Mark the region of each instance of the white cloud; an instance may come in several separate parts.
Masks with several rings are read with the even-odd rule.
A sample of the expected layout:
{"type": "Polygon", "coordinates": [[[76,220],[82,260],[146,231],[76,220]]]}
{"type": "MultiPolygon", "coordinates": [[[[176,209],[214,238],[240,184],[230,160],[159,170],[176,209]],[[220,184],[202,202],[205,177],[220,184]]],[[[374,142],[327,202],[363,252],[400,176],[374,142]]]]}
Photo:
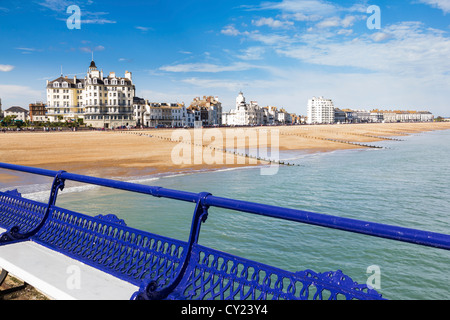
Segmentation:
{"type": "Polygon", "coordinates": [[[342,19],[341,22],[342,27],[347,28],[353,25],[356,20],[358,20],[358,17],[351,15],[349,15],[342,19]]]}
{"type": "Polygon", "coordinates": [[[286,20],[301,21],[301,22],[308,21],[316,21],[321,19],[321,17],[317,15],[307,15],[303,13],[297,12],[299,13],[283,13],[281,16],[282,18],[286,20]]]}
{"type": "Polygon", "coordinates": [[[148,31],[153,29],[150,27],[136,26],[135,28],[143,32],[147,32],[148,31]]]}
{"type": "Polygon", "coordinates": [[[6,65],[0,64],[0,71],[3,72],[8,72],[12,71],[15,67],[11,65],[6,65]]]}
{"type": "Polygon", "coordinates": [[[51,10],[56,11],[64,11],[71,5],[73,5],[73,2],[66,0],[45,0],[39,4],[51,10]]]}
{"type": "Polygon", "coordinates": [[[242,83],[240,83],[235,80],[234,81],[230,80],[213,79],[197,78],[194,77],[192,78],[183,79],[182,82],[199,87],[207,89],[214,88],[219,88],[228,90],[233,91],[237,91],[245,85],[242,83]]]}
{"type": "Polygon", "coordinates": [[[337,27],[341,25],[341,21],[339,17],[331,17],[333,18],[328,18],[324,20],[323,20],[316,25],[319,29],[320,28],[337,27]]]}
{"type": "Polygon", "coordinates": [[[117,22],[112,20],[101,18],[91,18],[93,19],[89,19],[81,20],[81,23],[88,24],[114,24],[117,22]]]}
{"type": "Polygon", "coordinates": [[[43,90],[31,88],[27,86],[18,85],[14,85],[6,84],[8,85],[0,84],[0,97],[2,97],[2,101],[5,108],[8,104],[8,106],[15,105],[21,106],[25,108],[28,108],[29,103],[36,101],[43,100],[44,92],[43,90]]]}
{"type": "Polygon", "coordinates": [[[283,21],[274,19],[270,17],[268,18],[261,18],[257,20],[252,20],[252,24],[259,27],[264,26],[268,26],[268,27],[276,29],[281,28],[288,28],[293,26],[295,24],[291,21],[283,21]]]}
{"type": "Polygon", "coordinates": [[[250,32],[243,32],[242,34],[251,40],[255,41],[260,42],[269,46],[277,46],[293,42],[293,40],[290,36],[286,35],[274,34],[265,34],[261,33],[258,31],[254,31],[250,32]]]}
{"type": "Polygon", "coordinates": [[[19,48],[14,48],[18,50],[31,52],[38,51],[38,50],[34,48],[22,47],[17,47],[19,48]]]}
{"type": "Polygon", "coordinates": [[[221,32],[222,34],[230,36],[236,36],[240,34],[240,33],[233,25],[229,25],[222,29],[221,32]]]}
{"type": "Polygon", "coordinates": [[[450,0],[418,0],[422,3],[430,5],[433,7],[438,8],[444,12],[445,14],[450,13],[450,0]]]}
{"type": "Polygon", "coordinates": [[[228,66],[224,66],[207,63],[189,63],[185,64],[180,64],[168,66],[163,66],[158,69],[169,72],[194,72],[215,73],[222,72],[239,71],[243,71],[248,70],[255,67],[255,66],[245,63],[235,63],[228,66]]]}
{"type": "Polygon", "coordinates": [[[262,56],[265,52],[265,48],[261,47],[250,47],[244,50],[241,50],[242,54],[238,55],[237,57],[243,60],[258,60],[262,59],[262,56]]]}
{"type": "Polygon", "coordinates": [[[383,32],[378,32],[371,35],[371,38],[376,42],[378,42],[386,40],[392,37],[390,34],[383,32]]]}
{"type": "Polygon", "coordinates": [[[101,45],[98,45],[94,47],[82,47],[79,49],[83,52],[90,53],[94,51],[101,51],[105,50],[105,47],[101,45]]]}
{"type": "Polygon", "coordinates": [[[260,9],[265,10],[269,9],[270,10],[276,9],[280,10],[284,12],[293,13],[300,13],[306,15],[328,15],[333,13],[337,11],[338,7],[330,3],[320,0],[304,0],[300,1],[296,0],[286,0],[279,2],[265,2],[261,4],[260,9]]]}
{"type": "Polygon", "coordinates": [[[338,17],[338,16],[327,18],[316,24],[317,29],[318,28],[324,28],[337,27],[348,28],[354,25],[355,21],[356,21],[361,18],[353,15],[348,15],[343,18],[338,17]]]}
{"type": "Polygon", "coordinates": [[[384,28],[383,33],[378,33],[371,35],[365,35],[349,40],[344,41],[331,38],[323,38],[318,40],[312,35],[302,37],[303,43],[286,46],[277,49],[277,53],[306,62],[318,65],[341,67],[352,67],[373,72],[408,74],[418,77],[431,74],[443,74],[450,71],[450,39],[443,36],[441,32],[427,29],[420,23],[406,22],[384,28]]]}

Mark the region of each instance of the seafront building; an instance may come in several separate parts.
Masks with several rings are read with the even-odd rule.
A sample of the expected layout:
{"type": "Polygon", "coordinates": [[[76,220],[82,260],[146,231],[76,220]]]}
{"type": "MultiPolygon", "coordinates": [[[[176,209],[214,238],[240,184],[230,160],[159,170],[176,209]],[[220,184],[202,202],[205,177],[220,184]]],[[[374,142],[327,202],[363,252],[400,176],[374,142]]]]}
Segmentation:
{"type": "Polygon", "coordinates": [[[44,122],[48,121],[48,118],[46,114],[47,110],[46,105],[42,102],[37,102],[35,103],[29,104],[29,120],[32,122],[44,122]]]}
{"type": "Polygon", "coordinates": [[[46,115],[51,123],[52,122],[67,120],[76,120],[84,117],[83,93],[84,87],[84,79],[77,79],[76,75],[72,80],[62,75],[60,77],[51,81],[47,81],[46,92],[47,90],[47,100],[46,115]]]}
{"type": "Polygon", "coordinates": [[[432,113],[428,111],[410,111],[396,110],[390,111],[376,111],[383,114],[383,121],[386,122],[426,122],[433,121],[434,117],[432,113]]]}
{"type": "Polygon", "coordinates": [[[335,123],[339,124],[350,123],[375,123],[398,122],[422,122],[433,121],[434,117],[432,113],[428,111],[381,110],[375,109],[371,110],[359,109],[343,109],[334,107],[334,102],[330,99],[326,99],[322,97],[314,97],[308,101],[307,110],[307,124],[331,124],[335,123]]]}
{"type": "Polygon", "coordinates": [[[333,102],[331,99],[326,99],[323,97],[314,97],[308,100],[307,111],[307,124],[331,124],[335,122],[335,110],[333,102]]]}
{"type": "Polygon", "coordinates": [[[261,107],[259,106],[257,101],[251,101],[248,104],[242,92],[239,92],[236,101],[235,108],[227,112],[222,113],[222,124],[230,126],[247,126],[270,125],[277,125],[292,124],[294,118],[297,119],[294,115],[289,113],[283,108],[279,109],[273,106],[261,107]]]}
{"type": "Polygon", "coordinates": [[[72,79],[62,75],[58,78],[52,81],[47,81],[47,116],[50,121],[77,121],[80,117],[88,125],[95,127],[112,128],[123,126],[131,125],[133,118],[133,101],[135,94],[135,87],[132,81],[132,77],[131,72],[126,71],[124,77],[118,77],[114,72],[110,72],[108,76],[104,76],[103,71],[98,69],[94,61],[91,61],[87,74],[83,79],[78,79],[75,75],[72,79]]]}
{"type": "Polygon", "coordinates": [[[198,121],[202,121],[202,126],[218,126],[222,125],[222,105],[217,96],[213,97],[214,96],[203,96],[203,98],[198,97],[194,98],[190,105],[188,109],[192,111],[195,116],[196,113],[201,115],[198,121]]]}
{"type": "Polygon", "coordinates": [[[434,120],[434,117],[432,113],[428,111],[390,110],[380,110],[376,109],[369,111],[365,110],[339,109],[335,109],[335,115],[336,123],[382,123],[405,122],[429,122],[434,120]]]}
{"type": "Polygon", "coordinates": [[[134,115],[134,122],[137,127],[193,127],[195,122],[195,116],[193,111],[189,109],[182,103],[149,102],[149,101],[141,98],[135,97],[133,105],[134,115]]]}
{"type": "Polygon", "coordinates": [[[223,113],[222,118],[222,123],[231,126],[251,126],[261,124],[264,111],[259,107],[256,101],[252,101],[247,104],[245,98],[242,92],[239,93],[236,99],[235,109],[230,110],[228,113],[223,113]]]}
{"type": "Polygon", "coordinates": [[[25,121],[29,118],[28,117],[29,111],[21,107],[17,106],[13,106],[5,110],[3,115],[6,117],[10,116],[14,117],[14,120],[25,121]]]}

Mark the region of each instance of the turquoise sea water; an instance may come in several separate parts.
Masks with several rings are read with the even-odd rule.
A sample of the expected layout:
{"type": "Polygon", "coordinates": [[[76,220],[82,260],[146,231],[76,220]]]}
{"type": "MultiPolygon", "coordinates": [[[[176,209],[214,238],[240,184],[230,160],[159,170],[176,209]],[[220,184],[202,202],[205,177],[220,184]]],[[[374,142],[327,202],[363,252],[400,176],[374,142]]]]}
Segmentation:
{"type": "MultiPolygon", "coordinates": [[[[249,168],[163,177],[139,177],[134,180],[140,183],[194,192],[208,191],[214,195],[376,222],[450,234],[450,204],[449,181],[450,129],[400,137],[405,141],[391,141],[379,142],[385,149],[347,150],[308,155],[293,151],[282,153],[281,157],[301,165],[294,167],[280,167],[276,175],[268,176],[260,175],[260,168],[249,168]]],[[[450,252],[442,250],[285,221],[277,220],[249,214],[212,208],[207,221],[203,224],[199,242],[203,245],[292,271],[311,269],[317,272],[341,270],[355,281],[365,283],[371,274],[366,271],[369,266],[378,266],[380,270],[380,292],[387,299],[448,299],[450,279],[450,252]]],[[[194,205],[104,188],[80,186],[68,182],[56,205],[92,215],[113,213],[126,221],[129,226],[181,240],[188,240],[194,205]]],[[[48,201],[48,178],[36,179],[18,189],[27,197],[43,201],[48,201]]],[[[14,186],[2,184],[0,191],[14,186]]]]}

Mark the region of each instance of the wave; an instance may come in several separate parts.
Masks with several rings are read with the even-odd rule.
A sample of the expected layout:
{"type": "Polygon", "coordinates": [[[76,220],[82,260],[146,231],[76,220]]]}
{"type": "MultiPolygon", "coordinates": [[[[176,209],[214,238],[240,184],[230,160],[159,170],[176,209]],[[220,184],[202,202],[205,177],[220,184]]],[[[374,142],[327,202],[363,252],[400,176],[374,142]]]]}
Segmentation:
{"type": "MultiPolygon", "coordinates": [[[[137,176],[124,178],[120,177],[111,178],[111,180],[116,180],[132,183],[145,185],[159,180],[163,178],[168,179],[197,174],[204,173],[220,172],[240,170],[255,168],[256,167],[247,167],[225,168],[216,170],[206,169],[176,173],[162,173],[145,176],[137,176]]],[[[0,192],[17,189],[25,198],[36,201],[45,203],[48,202],[51,186],[51,182],[49,183],[45,183],[25,185],[15,185],[4,188],[0,188],[0,192]]],[[[75,193],[80,193],[97,189],[102,188],[102,186],[100,186],[89,184],[80,184],[76,182],[66,181],[66,187],[58,193],[61,195],[75,193]]]]}

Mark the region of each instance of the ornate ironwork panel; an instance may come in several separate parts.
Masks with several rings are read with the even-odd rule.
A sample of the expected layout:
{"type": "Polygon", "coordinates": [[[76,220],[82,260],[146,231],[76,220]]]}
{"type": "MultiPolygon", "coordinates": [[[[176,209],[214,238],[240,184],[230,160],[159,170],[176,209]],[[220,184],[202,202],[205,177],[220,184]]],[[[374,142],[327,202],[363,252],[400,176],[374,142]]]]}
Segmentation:
{"type": "Polygon", "coordinates": [[[147,277],[167,282],[175,275],[185,246],[183,242],[127,227],[122,221],[116,218],[92,217],[56,207],[52,207],[51,215],[43,229],[36,236],[35,241],[43,245],[72,257],[134,284],[138,285],[147,277]]]}
{"type": "Polygon", "coordinates": [[[0,226],[6,229],[14,227],[19,227],[21,232],[26,232],[35,228],[41,222],[46,210],[46,205],[38,202],[22,198],[20,194],[16,192],[0,192],[0,226]]]}
{"type": "Polygon", "coordinates": [[[309,270],[298,272],[290,272],[201,246],[196,244],[193,249],[192,259],[183,281],[179,286],[168,298],[173,299],[214,300],[319,300],[328,299],[332,300],[343,299],[347,300],[356,299],[383,299],[380,294],[364,285],[358,284],[340,271],[320,274],[309,270]]]}

